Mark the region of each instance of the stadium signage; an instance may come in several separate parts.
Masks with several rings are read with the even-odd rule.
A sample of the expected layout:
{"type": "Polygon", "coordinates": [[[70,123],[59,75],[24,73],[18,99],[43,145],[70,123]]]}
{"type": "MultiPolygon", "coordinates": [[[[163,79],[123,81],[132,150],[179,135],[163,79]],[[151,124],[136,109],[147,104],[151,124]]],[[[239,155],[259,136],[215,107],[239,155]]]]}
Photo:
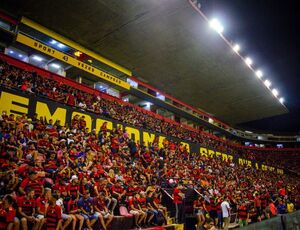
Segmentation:
{"type": "Polygon", "coordinates": [[[283,170],[278,168],[272,167],[250,160],[237,157],[233,155],[219,152],[212,149],[201,146],[200,144],[183,142],[179,139],[171,137],[167,137],[158,133],[148,131],[140,128],[136,128],[131,126],[90,112],[84,111],[52,101],[41,97],[39,98],[32,95],[17,91],[0,87],[0,91],[1,95],[0,100],[0,114],[5,111],[9,114],[21,115],[25,113],[32,117],[36,112],[39,117],[44,117],[48,120],[52,119],[53,121],[60,120],[61,125],[70,124],[72,119],[75,115],[84,116],[89,130],[95,129],[97,133],[104,122],[107,122],[107,126],[108,130],[112,130],[114,127],[118,127],[120,126],[126,129],[130,137],[141,143],[143,142],[147,146],[156,139],[158,140],[159,147],[163,147],[163,145],[165,138],[178,142],[180,142],[185,145],[188,151],[194,153],[198,153],[207,158],[220,158],[224,161],[232,161],[237,164],[247,167],[254,167],[261,170],[268,171],[273,171],[283,175],[283,170]]]}
{"type": "Polygon", "coordinates": [[[18,33],[16,40],[17,41],[32,48],[41,52],[71,65],[91,74],[103,79],[109,82],[119,86],[128,90],[130,89],[130,85],[126,82],[117,78],[90,65],[78,60],[75,58],[46,45],[46,44],[40,42],[20,33],[18,33]]]}

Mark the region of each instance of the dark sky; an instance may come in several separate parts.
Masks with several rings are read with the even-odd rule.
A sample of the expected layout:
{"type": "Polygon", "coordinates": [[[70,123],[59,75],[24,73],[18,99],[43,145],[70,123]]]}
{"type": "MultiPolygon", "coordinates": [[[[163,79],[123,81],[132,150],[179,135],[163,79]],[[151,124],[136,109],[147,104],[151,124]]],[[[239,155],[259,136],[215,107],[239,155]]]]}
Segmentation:
{"type": "Polygon", "coordinates": [[[217,17],[222,23],[224,27],[224,33],[226,37],[234,42],[238,42],[241,46],[241,54],[251,56],[254,62],[254,66],[263,70],[265,77],[272,81],[272,85],[278,89],[280,93],[285,99],[285,103],[290,111],[289,114],[246,124],[247,127],[264,130],[281,131],[295,132],[300,131],[300,47],[300,1],[294,0],[285,1],[273,0],[202,0],[202,11],[210,18],[217,17]]]}

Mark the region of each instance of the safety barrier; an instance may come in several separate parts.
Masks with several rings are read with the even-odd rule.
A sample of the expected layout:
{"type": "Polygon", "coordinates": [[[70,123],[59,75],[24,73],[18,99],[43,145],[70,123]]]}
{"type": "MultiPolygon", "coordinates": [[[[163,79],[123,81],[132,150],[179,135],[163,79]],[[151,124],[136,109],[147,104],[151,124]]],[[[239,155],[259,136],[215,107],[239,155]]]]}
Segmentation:
{"type": "Polygon", "coordinates": [[[267,230],[300,230],[300,210],[297,211],[292,213],[282,215],[257,223],[248,225],[242,228],[245,230],[256,230],[260,229],[267,230]]]}

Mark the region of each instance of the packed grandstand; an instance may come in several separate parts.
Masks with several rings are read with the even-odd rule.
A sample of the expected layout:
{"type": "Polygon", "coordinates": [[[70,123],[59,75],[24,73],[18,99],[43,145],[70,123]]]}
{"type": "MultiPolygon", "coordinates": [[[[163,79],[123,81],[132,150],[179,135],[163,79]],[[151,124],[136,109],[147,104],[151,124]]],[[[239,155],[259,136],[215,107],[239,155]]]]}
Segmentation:
{"type": "Polygon", "coordinates": [[[0,194],[1,198],[0,211],[0,229],[16,230],[20,229],[51,230],[70,229],[74,230],[95,229],[111,230],[144,229],[172,229],[203,230],[226,229],[247,226],[270,220],[279,220],[281,226],[286,220],[285,214],[296,213],[300,208],[300,178],[299,174],[300,154],[296,144],[289,148],[277,148],[275,143],[268,143],[268,148],[243,145],[243,141],[233,136],[221,137],[207,130],[203,124],[194,128],[171,120],[118,98],[28,63],[9,56],[7,52],[0,54],[0,89],[1,93],[0,106],[0,194]],[[67,113],[65,118],[56,111],[63,111],[67,113]],[[149,138],[136,137],[142,133],[149,138]],[[36,109],[38,102],[42,109],[36,109]]]}
{"type": "MultiPolygon", "coordinates": [[[[48,229],[59,224],[64,228],[81,229],[85,226],[91,230],[95,224],[106,230],[112,223],[114,215],[124,215],[121,207],[125,207],[134,220],[134,226],[150,226],[166,224],[169,217],[168,211],[161,201],[163,190],[174,187],[177,191],[192,186],[201,196],[195,200],[194,206],[197,211],[198,226],[209,225],[222,226],[222,201],[230,200],[231,212],[238,213],[238,218],[247,221],[255,222],[281,214],[293,211],[300,208],[299,190],[300,186],[299,177],[288,174],[281,175],[273,172],[242,166],[230,161],[224,161],[220,158],[211,158],[195,153],[189,153],[182,144],[165,139],[163,147],[159,149],[157,140],[151,143],[139,143],[132,140],[126,130],[119,127],[109,130],[104,122],[99,132],[87,129],[84,117],[74,116],[69,125],[64,126],[58,121],[49,120],[36,114],[32,118],[26,115],[16,116],[3,111],[1,117],[1,194],[4,198],[4,204],[10,211],[2,223],[2,228],[19,226],[40,229],[45,225],[48,229]],[[62,214],[52,216],[44,211],[53,209],[62,214]],[[158,224],[159,213],[163,219],[158,224]]],[[[203,134],[194,133],[136,110],[131,105],[125,105],[120,101],[113,101],[86,93],[57,81],[20,69],[1,60],[1,87],[19,91],[38,97],[44,97],[83,110],[87,110],[129,124],[190,141],[196,141],[207,147],[230,153],[235,152],[246,158],[263,161],[270,165],[281,166],[287,169],[296,169],[298,160],[296,152],[294,160],[290,161],[285,154],[293,154],[280,151],[267,153],[263,150],[237,149],[232,146],[208,137],[203,134]]],[[[173,194],[173,202],[177,205],[182,203],[181,191],[173,194]]],[[[176,222],[182,222],[181,213],[177,214],[176,222]]]]}

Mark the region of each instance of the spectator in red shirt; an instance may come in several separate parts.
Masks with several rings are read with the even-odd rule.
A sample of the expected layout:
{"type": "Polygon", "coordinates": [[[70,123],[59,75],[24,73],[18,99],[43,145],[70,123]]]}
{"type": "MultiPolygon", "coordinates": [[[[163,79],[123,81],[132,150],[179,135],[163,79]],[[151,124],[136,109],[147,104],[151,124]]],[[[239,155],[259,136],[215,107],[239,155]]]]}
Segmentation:
{"type": "Polygon", "coordinates": [[[49,204],[49,201],[52,195],[51,190],[50,188],[45,188],[44,193],[44,194],[36,199],[36,208],[37,214],[36,216],[40,221],[41,222],[40,225],[42,227],[44,223],[45,219],[46,206],[49,204]]]}
{"type": "Polygon", "coordinates": [[[69,93],[66,98],[65,103],[66,103],[71,106],[75,106],[76,104],[76,99],[74,95],[74,92],[70,93],[69,93]]]}
{"type": "Polygon", "coordinates": [[[16,217],[16,211],[13,207],[14,200],[12,196],[10,195],[6,195],[3,199],[3,203],[0,208],[0,229],[2,230],[6,230],[19,229],[19,222],[16,217]]]}
{"type": "Polygon", "coordinates": [[[175,204],[176,212],[176,223],[182,223],[182,218],[183,212],[182,214],[183,209],[183,205],[184,193],[182,191],[183,186],[181,184],[177,184],[173,191],[173,203],[175,204]]]}
{"type": "Polygon", "coordinates": [[[249,211],[246,204],[245,200],[243,200],[241,205],[238,208],[238,213],[239,223],[240,227],[243,227],[247,225],[248,224],[249,216],[249,211]]]}
{"type": "Polygon", "coordinates": [[[113,215],[111,214],[106,206],[105,201],[105,196],[101,191],[98,196],[94,198],[93,202],[95,210],[98,214],[99,216],[99,220],[104,230],[107,230],[107,228],[113,219],[113,215]]]}
{"type": "Polygon", "coordinates": [[[80,120],[79,121],[79,128],[82,129],[82,130],[86,128],[86,125],[85,116],[81,116],[80,120]]]}
{"type": "Polygon", "coordinates": [[[42,180],[39,177],[37,172],[32,170],[32,171],[29,172],[29,177],[24,179],[21,184],[19,189],[20,193],[24,195],[26,190],[29,188],[32,188],[34,191],[35,196],[38,197],[43,194],[43,189],[44,189],[42,180]]]}
{"type": "Polygon", "coordinates": [[[28,228],[28,222],[32,223],[33,224],[33,228],[31,229],[35,230],[39,229],[40,221],[39,219],[35,217],[35,214],[36,202],[34,198],[35,192],[33,189],[34,188],[27,188],[26,191],[26,195],[22,197],[19,198],[17,202],[18,206],[18,212],[21,218],[21,223],[23,230],[27,230],[28,228]]]}
{"type": "Polygon", "coordinates": [[[45,214],[46,218],[46,230],[57,230],[62,228],[62,211],[60,206],[56,204],[56,199],[55,197],[51,197],[49,201],[49,206],[47,203],[46,206],[46,210],[45,214]]]}
{"type": "Polygon", "coordinates": [[[125,200],[125,197],[126,191],[122,185],[120,180],[119,180],[114,184],[116,185],[113,185],[111,189],[112,193],[112,196],[118,200],[120,202],[125,200]]]}
{"type": "Polygon", "coordinates": [[[134,215],[135,226],[138,227],[146,220],[147,216],[147,215],[142,209],[140,205],[139,199],[140,197],[138,193],[136,193],[134,197],[129,197],[128,202],[128,206],[130,214],[134,215]]]}
{"type": "Polygon", "coordinates": [[[75,175],[74,174],[71,178],[70,182],[67,189],[68,193],[68,194],[73,200],[76,199],[78,200],[79,196],[79,191],[80,187],[78,183],[78,177],[75,175]]]}

